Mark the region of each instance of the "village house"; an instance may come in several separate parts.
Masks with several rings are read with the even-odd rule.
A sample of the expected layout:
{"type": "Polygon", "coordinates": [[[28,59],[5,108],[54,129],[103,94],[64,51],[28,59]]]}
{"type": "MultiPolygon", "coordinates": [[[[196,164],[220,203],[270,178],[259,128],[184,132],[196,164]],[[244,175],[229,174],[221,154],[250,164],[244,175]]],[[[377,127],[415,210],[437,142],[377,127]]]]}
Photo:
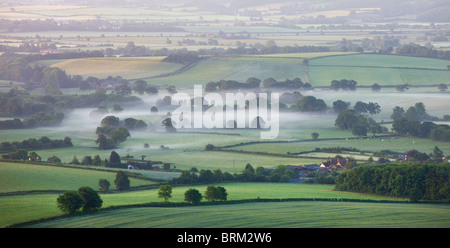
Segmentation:
{"type": "Polygon", "coordinates": [[[327,160],[324,163],[323,159],[320,167],[325,169],[330,172],[336,170],[343,170],[345,169],[345,165],[349,163],[349,162],[348,158],[343,160],[341,160],[338,158],[331,158],[327,160]]]}

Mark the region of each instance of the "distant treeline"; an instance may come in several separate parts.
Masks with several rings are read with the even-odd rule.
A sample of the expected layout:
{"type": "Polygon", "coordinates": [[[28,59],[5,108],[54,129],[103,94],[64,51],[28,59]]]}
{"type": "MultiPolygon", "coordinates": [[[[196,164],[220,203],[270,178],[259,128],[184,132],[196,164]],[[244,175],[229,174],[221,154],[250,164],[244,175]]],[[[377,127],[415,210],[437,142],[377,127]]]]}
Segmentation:
{"type": "Polygon", "coordinates": [[[3,129],[15,129],[32,128],[44,126],[53,126],[58,124],[62,121],[64,117],[64,113],[52,113],[48,114],[41,112],[34,114],[27,118],[22,121],[21,119],[15,118],[11,120],[8,120],[0,121],[0,130],[3,129]]]}
{"type": "Polygon", "coordinates": [[[19,142],[0,142],[0,152],[10,152],[22,149],[29,150],[34,150],[47,149],[67,147],[72,147],[73,145],[70,137],[66,137],[63,139],[51,139],[45,136],[38,139],[34,138],[30,138],[19,142]]]}
{"type": "MultiPolygon", "coordinates": [[[[131,96],[114,93],[107,94],[105,90],[99,89],[94,92],[95,93],[79,95],[34,95],[22,94],[18,91],[11,91],[7,93],[0,93],[0,112],[0,116],[13,117],[28,117],[36,114],[40,114],[35,119],[42,115],[41,112],[59,118],[57,113],[64,113],[76,108],[97,107],[101,105],[107,106],[113,103],[131,104],[143,101],[135,96],[131,96]]],[[[4,129],[14,123],[5,122],[2,125],[4,129]]]]}
{"type": "Polygon", "coordinates": [[[128,20],[125,22],[113,22],[105,20],[95,19],[97,20],[71,21],[63,21],[59,22],[52,19],[38,20],[12,20],[2,19],[0,21],[0,25],[6,29],[8,33],[17,32],[55,31],[88,31],[117,32],[177,32],[184,31],[184,29],[176,27],[170,24],[158,22],[148,22],[128,20]]]}
{"type": "Polygon", "coordinates": [[[362,166],[341,173],[335,180],[337,190],[365,193],[397,197],[408,197],[412,200],[450,200],[450,163],[444,163],[442,164],[396,164],[369,166],[362,166]]]}
{"type": "Polygon", "coordinates": [[[190,170],[183,170],[178,178],[173,178],[169,183],[176,184],[195,184],[229,182],[235,181],[244,182],[288,182],[292,178],[297,178],[298,174],[286,168],[286,166],[282,165],[277,166],[274,170],[267,170],[262,167],[258,167],[254,169],[251,164],[247,164],[241,174],[236,173],[232,174],[227,172],[223,172],[219,169],[212,171],[207,169],[205,170],[203,169],[198,172],[194,167],[190,170]]]}
{"type": "Polygon", "coordinates": [[[450,60],[450,51],[442,50],[438,50],[430,48],[425,47],[417,44],[407,44],[396,48],[395,53],[399,55],[407,55],[419,57],[435,58],[440,59],[450,60]]]}
{"type": "Polygon", "coordinates": [[[244,89],[251,89],[260,88],[262,82],[264,87],[269,88],[279,88],[302,89],[310,89],[312,86],[308,83],[303,83],[300,78],[288,79],[281,81],[277,81],[273,78],[269,78],[262,81],[259,79],[252,77],[246,80],[246,82],[240,82],[233,80],[222,80],[215,82],[212,81],[206,84],[205,91],[210,92],[231,90],[244,89]]]}
{"type": "Polygon", "coordinates": [[[431,122],[426,121],[422,123],[416,120],[410,120],[404,117],[394,121],[392,125],[392,129],[401,135],[408,135],[421,138],[430,138],[434,140],[450,142],[450,126],[445,124],[438,124],[431,122]]]}

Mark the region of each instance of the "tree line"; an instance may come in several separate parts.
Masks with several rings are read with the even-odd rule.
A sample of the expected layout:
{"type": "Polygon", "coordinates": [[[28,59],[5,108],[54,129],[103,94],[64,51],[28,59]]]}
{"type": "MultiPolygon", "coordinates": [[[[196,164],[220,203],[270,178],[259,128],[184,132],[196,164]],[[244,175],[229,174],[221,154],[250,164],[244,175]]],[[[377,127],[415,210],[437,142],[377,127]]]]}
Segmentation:
{"type": "MultiPolygon", "coordinates": [[[[434,140],[443,141],[450,141],[450,126],[446,124],[437,124],[428,120],[439,120],[439,118],[429,115],[426,111],[425,105],[421,102],[417,102],[414,106],[410,106],[406,111],[401,107],[397,106],[394,107],[392,112],[391,117],[394,120],[392,126],[392,130],[396,132],[401,135],[406,135],[423,138],[430,138],[434,140]]],[[[444,116],[444,120],[449,117],[444,116]]]]}
{"type": "Polygon", "coordinates": [[[433,164],[419,164],[405,163],[403,164],[396,164],[369,166],[361,166],[341,173],[335,180],[337,190],[365,193],[397,197],[408,197],[414,201],[419,200],[450,201],[450,167],[449,163],[433,164]]]}
{"type": "Polygon", "coordinates": [[[21,141],[10,142],[6,141],[0,142],[0,152],[12,152],[20,149],[31,150],[38,150],[56,148],[68,147],[72,147],[73,145],[70,137],[66,137],[63,139],[51,139],[45,136],[38,139],[31,138],[21,141]]]}
{"type": "Polygon", "coordinates": [[[274,170],[268,170],[262,167],[257,167],[255,170],[251,164],[247,164],[241,174],[236,173],[232,174],[228,172],[223,172],[219,169],[212,171],[208,169],[203,169],[199,171],[195,168],[191,168],[191,170],[183,170],[179,177],[171,179],[170,182],[172,184],[203,184],[238,181],[241,182],[288,182],[292,178],[297,178],[298,174],[286,168],[286,166],[282,165],[277,166],[274,170]]]}

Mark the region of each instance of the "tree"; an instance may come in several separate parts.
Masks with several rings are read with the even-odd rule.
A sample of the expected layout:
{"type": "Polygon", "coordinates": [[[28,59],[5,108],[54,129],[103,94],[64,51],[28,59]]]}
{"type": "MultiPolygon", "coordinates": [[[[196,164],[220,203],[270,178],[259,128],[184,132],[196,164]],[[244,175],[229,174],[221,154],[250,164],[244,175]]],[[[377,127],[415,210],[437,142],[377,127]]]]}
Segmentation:
{"type": "Polygon", "coordinates": [[[433,159],[440,160],[442,159],[444,155],[442,151],[436,146],[435,146],[433,150],[433,151],[432,155],[433,159]]]}
{"type": "Polygon", "coordinates": [[[120,171],[118,173],[117,171],[116,177],[114,182],[118,190],[126,190],[130,188],[130,181],[128,177],[124,172],[120,171]]]}
{"type": "Polygon", "coordinates": [[[121,162],[120,157],[117,152],[113,151],[112,151],[110,155],[109,161],[111,162],[109,163],[116,164],[120,164],[121,162]]]}
{"type": "Polygon", "coordinates": [[[205,193],[205,198],[209,201],[226,201],[228,193],[227,194],[226,189],[220,186],[216,187],[213,185],[209,185],[205,193]]]}
{"type": "Polygon", "coordinates": [[[315,132],[311,133],[312,138],[315,140],[317,140],[319,136],[319,133],[315,132]]]}
{"type": "Polygon", "coordinates": [[[371,88],[372,88],[372,91],[377,92],[379,92],[381,90],[381,86],[379,84],[375,83],[374,83],[371,88]]]}
{"type": "Polygon", "coordinates": [[[393,112],[391,116],[391,117],[394,121],[400,119],[403,115],[405,112],[403,108],[398,106],[395,106],[393,110],[393,112]]]}
{"type": "Polygon", "coordinates": [[[326,110],[327,109],[327,105],[325,103],[322,99],[317,99],[313,96],[306,96],[302,98],[297,102],[297,109],[302,112],[321,112],[326,110]]]}
{"type": "Polygon", "coordinates": [[[185,200],[186,202],[190,202],[194,204],[198,204],[202,199],[203,197],[200,192],[196,189],[188,189],[185,193],[185,200]]]}
{"type": "Polygon", "coordinates": [[[100,179],[99,182],[99,187],[100,191],[109,191],[110,183],[108,180],[104,179],[100,179]]]}
{"type": "Polygon", "coordinates": [[[63,212],[67,214],[73,215],[74,214],[83,206],[84,202],[83,198],[75,191],[66,191],[57,198],[57,205],[59,209],[63,212]]]}
{"type": "Polygon", "coordinates": [[[138,80],[134,82],[134,85],[133,90],[137,93],[141,95],[146,91],[147,86],[147,82],[143,80],[138,80]]]}
{"type": "Polygon", "coordinates": [[[111,139],[107,138],[104,134],[98,134],[98,137],[96,141],[95,141],[98,145],[98,147],[100,150],[111,149],[115,147],[115,142],[111,139]]]}
{"type": "Polygon", "coordinates": [[[352,134],[359,136],[366,136],[367,134],[367,127],[362,125],[357,125],[352,127],[352,134]]]}
{"type": "Polygon", "coordinates": [[[75,155],[70,163],[71,164],[79,165],[80,163],[76,156],[75,155]]]}
{"type": "Polygon", "coordinates": [[[358,118],[358,116],[355,110],[348,109],[346,110],[345,110],[340,113],[335,121],[335,125],[339,128],[343,130],[351,130],[353,126],[357,122],[358,118]]]}
{"type": "Polygon", "coordinates": [[[404,91],[409,89],[409,85],[407,84],[401,84],[396,86],[396,90],[400,92],[404,92],[404,91]]]}
{"type": "Polygon", "coordinates": [[[440,84],[438,87],[438,88],[441,92],[445,92],[448,88],[446,84],[440,84]]]}
{"type": "Polygon", "coordinates": [[[47,161],[47,162],[54,163],[61,163],[61,159],[55,156],[52,156],[48,158],[47,161]]]}
{"type": "Polygon", "coordinates": [[[90,156],[85,156],[82,160],[81,164],[84,165],[92,165],[92,157],[90,156]]]}
{"type": "Polygon", "coordinates": [[[166,130],[166,132],[172,133],[170,132],[176,132],[176,131],[175,127],[173,127],[171,118],[167,118],[162,121],[162,126],[164,126],[166,130]]]}
{"type": "Polygon", "coordinates": [[[159,187],[158,196],[160,198],[164,198],[164,201],[167,202],[168,202],[168,199],[172,197],[172,186],[168,185],[162,185],[159,187]]]}
{"type": "Polygon", "coordinates": [[[112,116],[106,116],[106,117],[102,119],[101,124],[102,128],[103,127],[107,126],[116,128],[118,127],[120,123],[120,119],[118,117],[112,116]]]}
{"type": "Polygon", "coordinates": [[[381,111],[381,109],[378,103],[370,102],[369,102],[367,106],[367,110],[371,115],[380,113],[381,111]]]}
{"type": "Polygon", "coordinates": [[[100,166],[102,163],[102,161],[99,155],[95,155],[92,161],[92,165],[96,166],[100,166]]]}
{"type": "Polygon", "coordinates": [[[101,207],[103,202],[102,200],[96,191],[91,188],[87,186],[83,186],[85,187],[81,187],[78,189],[78,193],[84,201],[84,203],[82,207],[83,212],[91,212],[96,210],[101,207]]]}
{"type": "Polygon", "coordinates": [[[375,123],[373,123],[369,125],[368,130],[369,132],[373,133],[373,135],[374,137],[376,133],[380,133],[382,132],[382,128],[379,124],[375,123]]]}
{"type": "Polygon", "coordinates": [[[333,110],[337,113],[339,113],[345,110],[350,106],[350,102],[345,102],[341,100],[336,100],[338,101],[333,102],[333,110]]]}

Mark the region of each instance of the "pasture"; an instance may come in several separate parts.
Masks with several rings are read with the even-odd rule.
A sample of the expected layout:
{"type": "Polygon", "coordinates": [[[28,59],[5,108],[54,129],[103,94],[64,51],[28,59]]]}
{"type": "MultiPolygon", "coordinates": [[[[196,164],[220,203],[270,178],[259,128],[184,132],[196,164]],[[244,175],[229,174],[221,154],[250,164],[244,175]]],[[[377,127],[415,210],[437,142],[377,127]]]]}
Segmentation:
{"type": "Polygon", "coordinates": [[[450,219],[448,205],[415,204],[332,202],[311,202],[288,202],[276,203],[270,202],[212,206],[173,208],[129,208],[100,212],[92,215],[60,219],[29,226],[43,228],[125,228],[130,227],[137,228],[437,228],[448,228],[450,219]]]}
{"type": "Polygon", "coordinates": [[[358,54],[356,55],[334,56],[311,59],[308,70],[310,80],[313,86],[329,86],[332,80],[348,79],[352,79],[358,82],[358,85],[370,86],[375,83],[385,86],[394,86],[400,84],[418,85],[447,84],[450,76],[450,72],[446,67],[448,63],[444,60],[431,59],[427,58],[417,58],[405,56],[379,55],[375,54],[358,54]]]}
{"type": "MultiPolygon", "coordinates": [[[[330,198],[380,200],[386,200],[403,201],[403,199],[367,195],[344,192],[334,191],[332,185],[319,185],[276,183],[223,183],[219,185],[226,188],[228,195],[228,200],[237,200],[261,198],[268,199],[303,198],[330,198]]],[[[2,213],[0,216],[0,226],[3,227],[14,223],[27,221],[57,215],[61,213],[56,206],[56,199],[59,194],[27,194],[25,195],[4,196],[0,197],[0,209],[2,213]]],[[[135,204],[142,204],[152,202],[162,202],[163,200],[157,196],[158,189],[157,189],[108,194],[100,194],[103,201],[103,207],[117,206],[135,204]]],[[[190,188],[196,188],[203,194],[206,189],[206,185],[193,186],[173,187],[171,202],[184,202],[184,192],[190,188]]],[[[27,178],[31,181],[27,184],[35,184],[47,178],[45,173],[27,178]]],[[[60,188],[67,188],[75,182],[65,181],[60,183],[60,188]]],[[[71,169],[63,168],[64,174],[71,175],[75,178],[76,174],[71,169]]],[[[19,179],[14,182],[17,191],[22,185],[22,179],[19,179]]],[[[53,179],[45,185],[51,186],[53,179]]],[[[94,186],[95,190],[99,186],[94,186]]],[[[55,169],[52,167],[47,170],[55,169]]],[[[20,167],[16,168],[20,171],[20,167]]],[[[111,188],[115,188],[112,184],[111,188]]]]}
{"type": "Polygon", "coordinates": [[[121,76],[122,78],[131,80],[133,79],[151,77],[172,72],[182,67],[182,65],[173,63],[162,62],[163,57],[130,58],[126,57],[124,58],[92,58],[74,59],[52,64],[52,67],[56,67],[66,71],[69,75],[80,75],[86,78],[90,76],[101,78],[105,78],[109,76],[121,76]]]}
{"type": "MultiPolygon", "coordinates": [[[[30,164],[10,163],[0,162],[0,193],[5,193],[19,191],[46,190],[76,190],[80,187],[87,186],[98,190],[98,182],[101,178],[106,179],[113,184],[116,174],[112,172],[93,170],[88,170],[81,168],[68,168],[30,164]]],[[[153,182],[131,178],[130,181],[130,185],[133,186],[146,185],[153,184],[153,182]]]]}

